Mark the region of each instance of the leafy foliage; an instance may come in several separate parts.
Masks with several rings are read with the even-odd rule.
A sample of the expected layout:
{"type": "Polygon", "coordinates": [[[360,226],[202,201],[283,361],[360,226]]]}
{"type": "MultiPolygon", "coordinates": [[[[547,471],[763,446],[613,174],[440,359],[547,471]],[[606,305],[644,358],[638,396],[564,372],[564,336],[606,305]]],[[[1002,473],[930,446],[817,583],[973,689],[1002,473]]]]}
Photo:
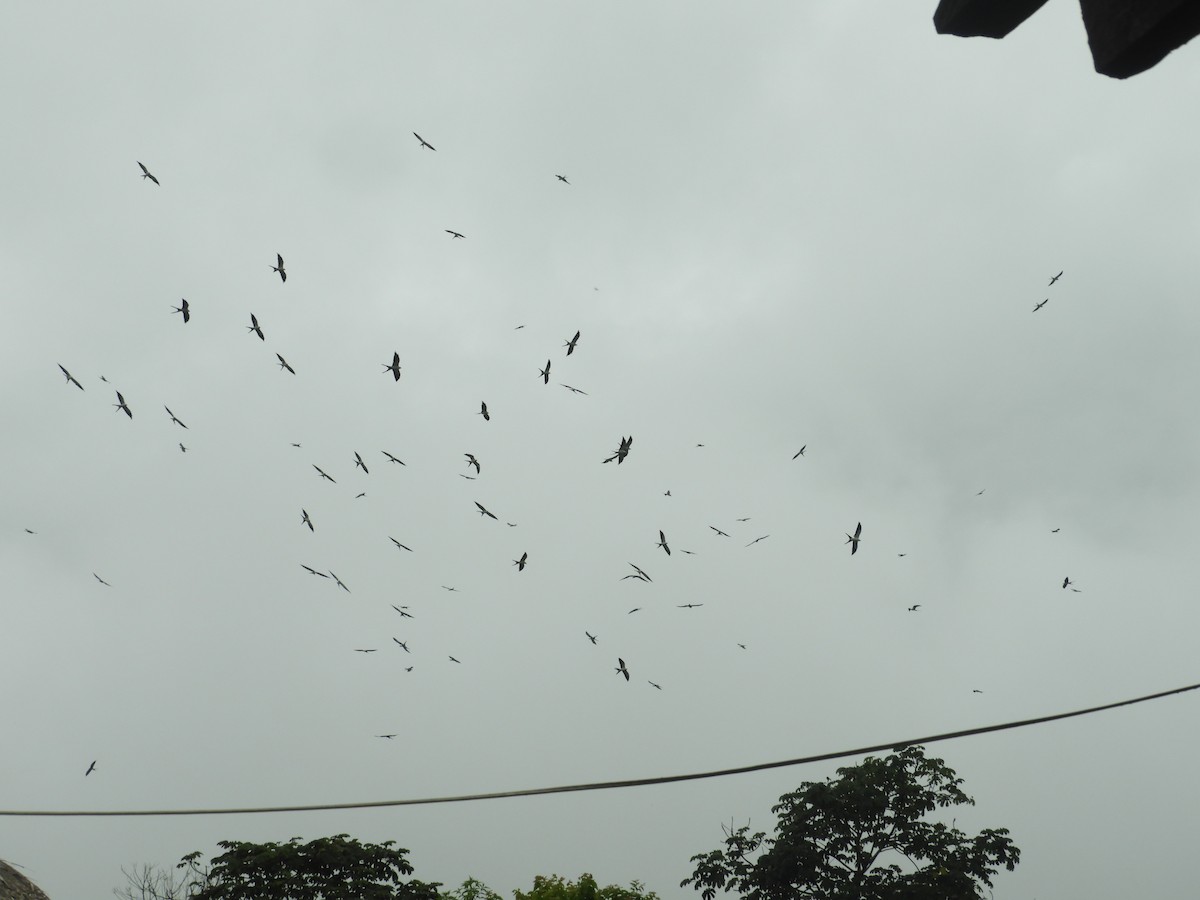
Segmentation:
{"type": "MultiPolygon", "coordinates": [[[[394,840],[378,844],[365,844],[342,834],[303,843],[297,836],[284,843],[273,842],[262,844],[224,840],[218,844],[225,852],[211,860],[207,884],[194,894],[195,900],[438,900],[438,885],[415,881],[403,882],[400,877],[410,875],[414,869],[406,860],[407,849],[393,849],[394,840]]],[[[178,867],[194,866],[200,854],[194,853],[184,857],[178,867]]]]}
{"type": "Polygon", "coordinates": [[[442,897],[446,900],[503,900],[502,896],[477,879],[468,876],[461,886],[451,891],[443,892],[442,897]]]}
{"type": "Polygon", "coordinates": [[[1013,871],[1021,854],[1008,838],[1008,829],[987,829],[970,838],[958,828],[922,819],[935,809],[974,803],[961,789],[962,780],[940,759],[927,758],[920,746],[910,746],[883,758],[868,757],[860,765],[838,769],[838,779],[806,783],[781,799],[772,810],[780,817],[774,839],[761,832],[751,834],[748,826],[725,829],[725,848],[692,857],[695,872],[680,884],[700,890],[704,900],[713,900],[717,890],[736,892],[752,900],[978,900],[1000,866],[1013,871]]]}
{"type": "Polygon", "coordinates": [[[658,900],[657,894],[648,890],[638,881],[633,881],[628,888],[612,885],[601,888],[591,874],[584,872],[576,882],[568,882],[558,875],[535,877],[532,889],[527,892],[514,890],[514,900],[658,900]]]}

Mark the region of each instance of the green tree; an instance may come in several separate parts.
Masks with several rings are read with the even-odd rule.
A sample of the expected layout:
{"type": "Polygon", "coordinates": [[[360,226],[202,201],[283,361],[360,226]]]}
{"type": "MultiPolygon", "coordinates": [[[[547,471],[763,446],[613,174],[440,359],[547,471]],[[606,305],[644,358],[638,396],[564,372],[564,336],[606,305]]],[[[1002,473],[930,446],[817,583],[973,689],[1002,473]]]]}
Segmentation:
{"type": "MultiPolygon", "coordinates": [[[[223,841],[218,844],[225,852],[212,859],[206,884],[194,894],[195,900],[438,900],[438,884],[412,880],[405,883],[400,877],[412,874],[413,868],[406,859],[407,849],[393,849],[394,840],[378,844],[365,844],[342,834],[303,843],[297,836],[284,843],[255,843],[223,841]]],[[[199,852],[184,856],[178,867],[196,867],[199,852]]]]}
{"type": "Polygon", "coordinates": [[[1013,870],[1019,861],[1019,851],[1008,838],[1008,829],[986,829],[971,838],[955,827],[923,819],[935,809],[974,803],[960,788],[962,781],[941,759],[927,758],[920,746],[910,746],[883,758],[868,757],[859,765],[837,769],[838,778],[802,784],[795,792],[784,795],[772,810],[780,817],[774,839],[761,832],[750,834],[748,826],[725,829],[725,848],[691,857],[696,869],[680,884],[701,891],[704,900],[712,900],[717,890],[734,891],[753,900],[978,900],[1000,866],[1013,870]]]}
{"type": "Polygon", "coordinates": [[[469,876],[460,887],[442,894],[443,900],[492,900],[503,900],[502,896],[477,879],[469,876]]]}
{"type": "Polygon", "coordinates": [[[535,877],[532,889],[526,893],[515,889],[513,893],[515,900],[658,900],[657,894],[648,890],[638,881],[633,881],[628,888],[613,885],[599,887],[594,877],[588,873],[583,873],[576,882],[568,882],[558,875],[535,877]]]}

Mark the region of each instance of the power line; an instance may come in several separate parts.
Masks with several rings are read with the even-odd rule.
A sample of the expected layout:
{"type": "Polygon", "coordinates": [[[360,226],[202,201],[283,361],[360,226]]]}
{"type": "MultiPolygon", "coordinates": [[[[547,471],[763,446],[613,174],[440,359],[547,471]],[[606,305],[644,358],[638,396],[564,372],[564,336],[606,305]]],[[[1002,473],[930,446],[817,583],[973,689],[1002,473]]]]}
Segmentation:
{"type": "Polygon", "coordinates": [[[396,800],[251,808],[150,810],[63,811],[47,810],[0,810],[0,816],[73,817],[231,815],[338,810],[440,804],[635,787],[723,777],[854,756],[885,750],[895,750],[912,745],[922,745],[975,735],[1031,726],[1058,720],[1086,715],[1200,689],[1199,683],[1135,698],[1063,713],[962,730],[779,761],[694,773],[496,792],[396,800]]]}

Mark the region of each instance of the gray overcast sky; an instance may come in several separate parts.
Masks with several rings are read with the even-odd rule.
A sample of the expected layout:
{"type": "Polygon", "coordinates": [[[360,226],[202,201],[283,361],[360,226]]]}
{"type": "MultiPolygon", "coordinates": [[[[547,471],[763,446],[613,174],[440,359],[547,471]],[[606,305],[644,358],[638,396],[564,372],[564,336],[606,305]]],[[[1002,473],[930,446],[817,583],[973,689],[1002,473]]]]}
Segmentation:
{"type": "MultiPolygon", "coordinates": [[[[1195,257],[1200,201],[1195,171],[1200,50],[1187,46],[1127,83],[1094,74],[1076,3],[1053,2],[1001,43],[936,36],[927,3],[464,3],[9,5],[0,45],[3,296],[0,682],[5,686],[4,809],[195,808],[392,799],[676,773],[786,758],[1072,709],[1196,682],[1197,336],[1195,257]],[[635,438],[625,464],[600,464],[626,434],[635,438]],[[862,520],[862,548],[851,558],[843,536],[862,520]],[[336,572],[351,593],[300,567],[336,572]],[[621,580],[635,562],[655,581],[621,580]],[[401,382],[381,371],[396,350],[401,382]],[[120,389],[135,416],[113,410],[120,389]],[[466,481],[468,451],[483,469],[466,481]],[[246,332],[253,312],[267,341],[246,332]],[[186,297],[192,321],[170,313],[186,297]],[[288,282],[269,269],[281,252],[288,282]]],[[[645,883],[665,898],[697,896],[676,886],[731,819],[767,829],[779,795],[834,772],[835,763],[668,787],[430,808],[191,819],[0,819],[0,851],[58,900],[106,897],[125,863],[171,864],[222,839],[273,840],[344,833],[410,848],[417,877],[454,884],[473,874],[504,893],[549,873],[645,883]]],[[[1088,718],[930,747],[959,772],[979,806],[955,811],[962,828],[1010,827],[1024,862],[997,881],[996,898],[1187,896],[1200,790],[1180,752],[1200,740],[1194,695],[1088,718]]]]}

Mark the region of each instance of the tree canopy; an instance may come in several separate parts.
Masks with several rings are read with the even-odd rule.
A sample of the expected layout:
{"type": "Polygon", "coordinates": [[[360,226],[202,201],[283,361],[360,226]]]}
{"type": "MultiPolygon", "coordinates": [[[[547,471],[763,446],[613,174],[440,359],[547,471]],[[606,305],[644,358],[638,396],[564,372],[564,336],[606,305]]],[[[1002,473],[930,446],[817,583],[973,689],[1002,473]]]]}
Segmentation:
{"type": "Polygon", "coordinates": [[[962,779],[940,759],[926,757],[921,746],[908,746],[884,758],[868,757],[856,766],[838,768],[836,779],[803,783],[796,791],[782,796],[773,810],[779,817],[775,837],[749,832],[749,826],[725,829],[724,848],[691,857],[696,869],[680,884],[701,891],[704,900],[713,900],[717,890],[735,891],[749,900],[977,900],[1000,866],[1013,871],[1021,854],[1008,837],[1007,829],[985,829],[972,838],[952,825],[924,819],[933,810],[975,802],[961,790],[962,779]]]}
{"type": "MultiPolygon", "coordinates": [[[[364,844],[344,834],[304,842],[296,836],[285,843],[271,842],[262,844],[224,840],[218,844],[225,852],[212,859],[205,884],[193,895],[198,900],[438,900],[438,884],[413,880],[406,882],[401,877],[413,874],[413,868],[406,858],[407,850],[394,847],[395,841],[386,841],[381,844],[364,844]]],[[[178,868],[194,867],[200,853],[192,853],[182,859],[178,868]]]]}
{"type": "Polygon", "coordinates": [[[557,875],[535,877],[533,887],[527,892],[514,890],[514,900],[659,900],[654,892],[648,891],[639,881],[633,881],[628,888],[612,885],[601,887],[590,873],[583,873],[576,882],[569,882],[557,875]]]}

